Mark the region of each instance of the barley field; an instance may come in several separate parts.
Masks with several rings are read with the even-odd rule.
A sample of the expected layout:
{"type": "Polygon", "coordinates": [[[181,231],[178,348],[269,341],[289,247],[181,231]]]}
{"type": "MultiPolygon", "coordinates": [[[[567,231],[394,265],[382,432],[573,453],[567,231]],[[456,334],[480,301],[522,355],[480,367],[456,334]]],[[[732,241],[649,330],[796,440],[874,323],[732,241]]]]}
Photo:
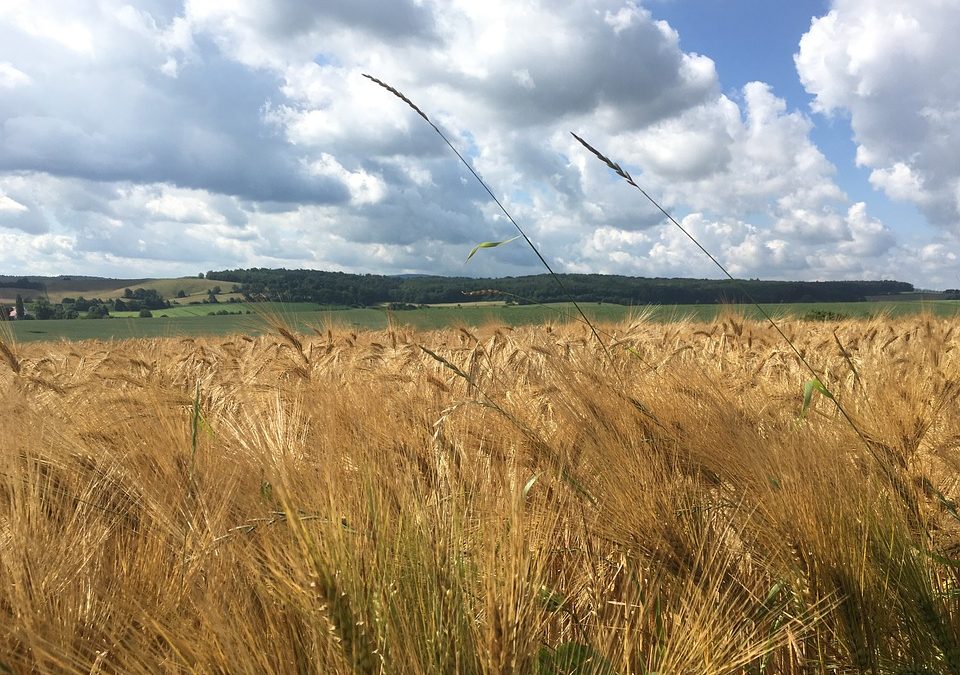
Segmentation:
{"type": "Polygon", "coordinates": [[[709,322],[654,323],[643,318],[601,326],[604,346],[580,323],[516,327],[495,324],[419,332],[403,325],[370,332],[337,325],[298,335],[277,321],[266,335],[15,344],[7,334],[0,349],[0,670],[21,673],[698,673],[960,673],[960,484],[960,337],[953,321],[927,315],[837,322],[784,320],[782,329],[814,367],[847,416],[819,388],[805,387],[812,375],[771,327],[728,312],[709,322]]]}

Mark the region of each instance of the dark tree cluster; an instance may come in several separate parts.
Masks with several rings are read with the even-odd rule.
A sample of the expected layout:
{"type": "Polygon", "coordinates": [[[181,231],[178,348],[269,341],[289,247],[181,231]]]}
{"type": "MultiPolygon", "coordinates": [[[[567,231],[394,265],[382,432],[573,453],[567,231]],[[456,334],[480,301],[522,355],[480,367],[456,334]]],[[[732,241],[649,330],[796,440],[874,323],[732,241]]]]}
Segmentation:
{"type": "Polygon", "coordinates": [[[313,302],[326,305],[349,306],[362,306],[394,301],[402,278],[377,275],[362,275],[321,271],[254,268],[242,270],[210,271],[205,278],[219,281],[232,282],[248,301],[273,300],[288,302],[313,302]]]}
{"type": "Polygon", "coordinates": [[[152,315],[151,310],[170,308],[170,303],[155,290],[139,288],[134,290],[125,289],[123,297],[110,300],[105,300],[98,298],[87,299],[82,296],[76,297],[65,297],[58,303],[52,303],[46,298],[40,298],[32,303],[29,312],[25,311],[22,299],[18,295],[17,315],[40,320],[89,318],[94,319],[109,318],[111,311],[137,311],[141,317],[146,318],[152,315]]]}
{"type": "Polygon", "coordinates": [[[42,298],[33,303],[33,311],[35,318],[39,320],[58,319],[74,319],[79,317],[79,313],[74,307],[61,303],[56,304],[49,302],[46,298],[42,298]]]}
{"type": "Polygon", "coordinates": [[[113,311],[138,311],[145,310],[164,309],[170,307],[170,303],[161,296],[158,291],[151,289],[138,288],[134,290],[126,288],[122,299],[118,298],[113,301],[113,311]]]}
{"type": "Polygon", "coordinates": [[[0,286],[29,290],[45,291],[46,287],[44,282],[30,279],[26,277],[16,277],[5,275],[0,275],[0,286]]]}
{"type": "Polygon", "coordinates": [[[559,274],[564,289],[560,288],[555,279],[546,274],[494,279],[482,279],[463,277],[362,275],[322,271],[255,268],[206,272],[206,278],[233,283],[248,300],[272,300],[290,302],[313,302],[324,305],[359,306],[387,303],[414,305],[501,299],[521,304],[560,302],[572,299],[583,302],[605,302],[624,305],[737,303],[749,302],[749,296],[761,303],[824,302],[852,302],[865,300],[867,296],[892,295],[913,291],[912,284],[895,281],[842,281],[808,282],[743,280],[736,283],[726,280],[671,278],[646,278],[593,274],[559,274]]]}
{"type": "Polygon", "coordinates": [[[110,309],[109,302],[98,298],[88,299],[81,296],[76,298],[64,297],[59,304],[50,304],[48,308],[40,309],[40,302],[35,303],[38,319],[46,318],[53,319],[66,319],[89,318],[93,319],[108,318],[110,309]],[[43,313],[52,312],[50,316],[41,316],[41,310],[43,313]]]}

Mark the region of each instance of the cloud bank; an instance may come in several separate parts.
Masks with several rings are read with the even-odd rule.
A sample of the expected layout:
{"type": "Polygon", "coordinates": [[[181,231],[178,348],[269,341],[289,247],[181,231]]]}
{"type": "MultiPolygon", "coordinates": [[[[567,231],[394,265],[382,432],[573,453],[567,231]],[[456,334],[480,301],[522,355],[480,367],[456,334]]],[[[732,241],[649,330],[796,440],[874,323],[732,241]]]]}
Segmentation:
{"type": "Polygon", "coordinates": [[[243,266],[284,266],[386,273],[418,272],[481,275],[537,273],[536,258],[518,244],[463,262],[476,241],[509,236],[511,227],[429,127],[399,101],[360,76],[369,71],[411,95],[450,135],[545,253],[562,270],[669,276],[717,276],[687,240],[571,138],[573,130],[622,163],[737,275],[801,279],[902,278],[918,283],[957,285],[952,234],[960,230],[960,165],[954,151],[960,117],[960,70],[944,57],[960,17],[943,2],[892,3],[840,0],[800,40],[796,69],[815,101],[811,113],[789,109],[770,84],[753,81],[738,91],[724,91],[714,60],[682,49],[682,36],[645,7],[621,0],[545,2],[358,0],[320,3],[200,0],[48,1],[0,6],[0,260],[9,273],[191,274],[204,269],[243,266]],[[815,120],[824,115],[848,114],[858,145],[857,162],[871,170],[870,182],[891,198],[915,203],[944,234],[934,242],[906,242],[837,184],[836,168],[811,139],[815,120]],[[906,261],[928,259],[920,269],[906,261]]]}
{"type": "Polygon", "coordinates": [[[960,26],[960,12],[955,4],[936,0],[921,0],[909,3],[876,3],[863,0],[839,0],[827,15],[816,20],[801,42],[796,60],[798,71],[806,88],[815,95],[814,108],[820,112],[849,114],[857,145],[857,164],[871,169],[870,182],[894,199],[911,202],[920,207],[931,223],[955,232],[960,228],[960,159],[955,146],[960,134],[960,63],[951,56],[960,26]]]}

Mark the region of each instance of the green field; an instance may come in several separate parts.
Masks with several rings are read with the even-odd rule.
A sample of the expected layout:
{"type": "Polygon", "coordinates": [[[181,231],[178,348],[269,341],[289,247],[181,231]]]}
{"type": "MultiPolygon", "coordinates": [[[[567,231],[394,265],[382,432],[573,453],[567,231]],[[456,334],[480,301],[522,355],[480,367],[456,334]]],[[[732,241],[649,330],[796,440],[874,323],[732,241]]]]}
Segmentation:
{"type": "MultiPolygon", "coordinates": [[[[165,316],[171,318],[196,317],[207,317],[212,313],[223,311],[242,314],[268,311],[288,313],[299,313],[317,311],[318,305],[314,303],[230,303],[224,302],[216,304],[203,304],[177,305],[164,309],[151,310],[155,318],[161,318],[165,316]]],[[[122,311],[110,313],[113,318],[139,318],[139,311],[122,311]]],[[[220,319],[224,318],[221,314],[220,319]]]]}
{"type": "MultiPolygon", "coordinates": [[[[123,312],[110,319],[92,320],[87,319],[13,322],[4,324],[16,341],[54,340],[117,339],[136,337],[171,337],[205,335],[258,334],[268,330],[267,317],[277,317],[297,330],[323,329],[327,325],[365,329],[383,329],[388,323],[388,312],[381,308],[323,309],[312,303],[226,303],[219,305],[189,305],[154,311],[154,318],[138,318],[134,312],[123,312]],[[208,316],[208,312],[221,310],[251,312],[239,315],[208,316]]],[[[569,302],[549,305],[529,305],[519,306],[489,305],[438,306],[420,309],[389,312],[391,321],[424,330],[438,329],[454,325],[480,325],[490,323],[517,325],[573,320],[575,310],[569,302]]],[[[803,303],[762,306],[774,317],[802,317],[814,311],[831,312],[851,317],[866,317],[879,314],[899,316],[928,312],[938,316],[956,316],[960,310],[960,301],[914,302],[803,303]]],[[[645,317],[650,321],[665,322],[683,319],[710,321],[721,311],[736,312],[747,318],[761,318],[755,307],[747,305],[671,305],[639,307],[584,302],[581,306],[591,319],[601,322],[619,322],[635,317],[645,317]]]]}
{"type": "Polygon", "coordinates": [[[192,277],[181,277],[183,278],[161,279],[151,280],[131,286],[120,287],[118,296],[122,294],[124,288],[143,288],[147,290],[156,290],[161,296],[173,299],[179,291],[183,290],[188,296],[195,295],[204,295],[210,290],[218,286],[225,292],[229,291],[233,284],[221,281],[209,280],[192,277]]]}
{"type": "Polygon", "coordinates": [[[149,290],[156,290],[160,295],[173,299],[181,289],[188,296],[205,297],[208,291],[219,286],[225,294],[220,299],[226,299],[230,297],[228,293],[233,285],[226,282],[189,277],[162,279],[116,279],[78,276],[49,279],[45,281],[46,293],[37,290],[0,285],[0,302],[12,303],[18,294],[31,299],[46,296],[51,302],[58,303],[65,297],[79,297],[108,299],[122,297],[125,289],[143,288],[149,290]]]}

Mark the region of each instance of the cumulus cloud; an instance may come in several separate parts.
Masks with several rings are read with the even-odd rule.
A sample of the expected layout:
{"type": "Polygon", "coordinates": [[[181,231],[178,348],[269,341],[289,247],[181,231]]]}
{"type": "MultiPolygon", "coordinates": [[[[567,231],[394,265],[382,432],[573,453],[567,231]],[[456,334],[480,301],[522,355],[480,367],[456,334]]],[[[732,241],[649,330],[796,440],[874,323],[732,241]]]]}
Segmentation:
{"type": "MultiPolygon", "coordinates": [[[[897,247],[891,232],[877,220],[869,217],[863,203],[856,203],[844,214],[834,216],[832,226],[844,234],[830,236],[838,241],[827,247],[816,239],[795,238],[774,228],[761,227],[735,218],[716,218],[700,212],[691,213],[680,220],[682,227],[704,245],[734,276],[788,279],[837,279],[894,278],[903,274],[892,274],[896,267],[888,264],[888,257],[894,254],[906,257],[907,253],[897,247]]],[[[632,232],[602,227],[580,241],[581,257],[568,263],[577,271],[596,271],[665,277],[692,276],[716,277],[719,273],[713,263],[699,253],[683,232],[672,226],[660,226],[641,232],[632,232]]]]}
{"type": "Polygon", "coordinates": [[[31,83],[31,78],[25,73],[21,71],[8,62],[0,62],[0,89],[12,89],[16,87],[25,85],[31,83]]]}
{"type": "Polygon", "coordinates": [[[620,154],[645,169],[648,180],[653,182],[669,202],[736,216],[771,210],[781,213],[805,209],[817,209],[829,203],[841,202],[846,198],[834,181],[835,168],[810,139],[812,122],[798,111],[788,111],[784,100],[776,96],[767,83],[751,82],[744,86],[738,101],[720,95],[664,122],[611,138],[608,143],[623,149],[620,154]]]}
{"type": "MultiPolygon", "coordinates": [[[[106,181],[164,182],[261,199],[324,202],[347,200],[349,191],[339,182],[310,176],[282,139],[263,131],[260,109],[276,90],[278,76],[249,70],[227,58],[211,46],[196,47],[181,18],[167,21],[144,10],[108,2],[60,3],[51,1],[29,6],[15,3],[0,12],[0,60],[8,54],[17,58],[17,72],[31,73],[31,86],[18,86],[0,99],[0,171],[34,171],[106,181]],[[180,67],[178,77],[170,77],[169,60],[190,51],[190,62],[180,67]]],[[[3,80],[22,81],[5,68],[3,80]]]]}
{"type": "Polygon", "coordinates": [[[836,0],[828,14],[815,20],[801,41],[795,64],[806,89],[815,96],[813,109],[828,114],[840,112],[849,116],[857,144],[857,164],[871,169],[870,183],[894,199],[915,203],[932,223],[951,230],[960,230],[960,167],[955,149],[960,138],[960,64],[952,55],[960,25],[960,13],[954,3],[937,0],[919,0],[908,3],[865,0],[836,0]]]}
{"type": "Polygon", "coordinates": [[[608,127],[641,126],[677,113],[701,101],[718,89],[714,64],[709,58],[681,51],[677,33],[666,24],[654,20],[648,10],[627,3],[602,2],[561,2],[559,12],[554,4],[499,2],[486,3],[458,2],[446,23],[446,50],[443,67],[437,62],[432,68],[449,86],[473,98],[484,115],[514,126],[546,123],[593,111],[608,127]],[[512,39],[511,26],[524,26],[523,39],[512,39]]]}
{"type": "Polygon", "coordinates": [[[5,195],[0,195],[0,212],[17,213],[22,213],[30,210],[22,204],[11,198],[5,195]]]}
{"type": "MultiPolygon", "coordinates": [[[[146,0],[125,4],[110,0],[46,0],[36,6],[0,5],[0,244],[30,252],[10,263],[25,271],[173,274],[235,266],[294,266],[387,273],[515,274],[540,272],[535,256],[518,242],[463,263],[474,242],[510,236],[514,228],[426,123],[390,94],[361,77],[369,71],[407,92],[444,129],[559,270],[676,276],[717,275],[686,238],[572,139],[575,130],[620,161],[737,275],[798,278],[860,277],[902,272],[886,262],[918,251],[900,246],[887,226],[837,187],[834,167],[811,140],[813,120],[788,106],[770,85],[756,81],[735,92],[722,89],[716,64],[709,56],[683,51],[681,36],[650,9],[629,0],[564,0],[560,2],[365,0],[349,2],[146,0]]],[[[868,143],[860,130],[861,161],[872,169],[873,185],[932,210],[942,209],[949,186],[929,170],[928,160],[868,143]]],[[[882,73],[858,65],[853,75],[830,79],[840,57],[829,56],[804,82],[825,81],[817,110],[847,109],[852,85],[872,96],[885,88],[882,73]]],[[[840,36],[849,22],[842,1],[822,24],[840,36]]],[[[927,106],[927,124],[949,124],[947,107],[927,106]]],[[[870,64],[869,39],[857,53],[858,64],[870,64]]],[[[916,31],[904,13],[903,36],[916,31]]]]}
{"type": "MultiPolygon", "coordinates": [[[[786,278],[860,278],[878,273],[880,260],[891,255],[897,243],[891,229],[869,214],[865,203],[851,203],[834,181],[835,168],[809,138],[814,123],[802,113],[792,110],[764,83],[752,82],[733,98],[720,94],[672,118],[638,130],[601,137],[603,148],[615,148],[614,159],[638,167],[633,176],[672,208],[689,211],[681,223],[735,275],[786,278]]],[[[718,270],[672,225],[662,223],[657,213],[636,217],[643,199],[635,193],[613,192],[592,172],[607,170],[587,156],[579,166],[586,187],[582,217],[605,226],[568,244],[564,261],[574,269],[628,270],[635,274],[667,276],[718,275],[718,270]],[[612,210],[610,206],[626,202],[634,209],[632,222],[612,210]]]]}

